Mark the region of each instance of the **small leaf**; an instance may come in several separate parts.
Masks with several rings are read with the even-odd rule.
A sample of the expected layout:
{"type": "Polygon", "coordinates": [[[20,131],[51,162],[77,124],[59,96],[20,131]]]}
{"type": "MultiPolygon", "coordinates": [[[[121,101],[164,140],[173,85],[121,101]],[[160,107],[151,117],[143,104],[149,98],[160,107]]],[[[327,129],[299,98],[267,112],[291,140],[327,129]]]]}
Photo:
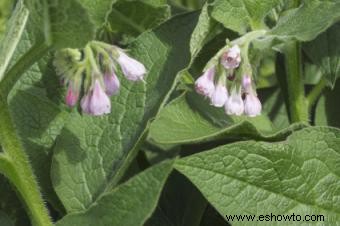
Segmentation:
{"type": "Polygon", "coordinates": [[[86,226],[94,226],[92,225],[105,226],[119,225],[130,226],[142,226],[152,213],[156,207],[160,195],[165,182],[167,178],[172,170],[173,161],[168,161],[159,164],[138,174],[129,180],[110,191],[105,192],[98,200],[85,211],[67,215],[55,225],[60,226],[73,226],[77,225],[86,226]]]}
{"type": "Polygon", "coordinates": [[[340,75],[340,22],[331,27],[325,32],[320,35],[314,40],[310,42],[304,44],[303,48],[306,53],[313,63],[319,66],[325,79],[328,81],[328,85],[333,88],[335,83],[337,79],[340,75]]]}
{"type": "MultiPolygon", "coordinates": [[[[335,226],[340,219],[340,204],[337,200],[340,195],[340,130],[334,128],[320,127],[311,127],[296,132],[289,136],[286,141],[273,143],[249,141],[235,143],[218,147],[209,151],[187,157],[176,161],[175,167],[192,181],[222,216],[237,214],[252,214],[256,215],[277,214],[283,215],[292,214],[304,216],[308,214],[323,215],[325,220],[322,224],[335,226]]],[[[241,222],[232,221],[232,225],[245,225],[241,222]]],[[[253,222],[253,225],[259,225],[253,222]]]]}

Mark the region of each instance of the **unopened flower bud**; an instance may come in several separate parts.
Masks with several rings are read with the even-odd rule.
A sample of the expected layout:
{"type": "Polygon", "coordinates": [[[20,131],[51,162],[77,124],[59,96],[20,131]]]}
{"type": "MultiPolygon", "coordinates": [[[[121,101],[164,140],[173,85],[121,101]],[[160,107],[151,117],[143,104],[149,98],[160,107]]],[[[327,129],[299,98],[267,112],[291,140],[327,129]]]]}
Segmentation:
{"type": "Polygon", "coordinates": [[[229,49],[222,55],[221,60],[221,64],[227,69],[234,69],[238,67],[241,61],[240,50],[239,46],[238,45],[234,45],[233,47],[229,49]]]}
{"type": "Polygon", "coordinates": [[[246,92],[250,92],[249,91],[251,88],[252,84],[252,80],[250,76],[248,75],[243,75],[242,80],[242,87],[246,92]]]}
{"type": "Polygon", "coordinates": [[[202,75],[196,80],[195,85],[196,92],[202,95],[207,97],[211,97],[211,96],[215,90],[214,80],[215,72],[215,67],[211,67],[213,68],[210,68],[206,71],[205,71],[203,75],[202,75]]]}
{"type": "Polygon", "coordinates": [[[106,93],[110,96],[118,93],[120,87],[120,83],[114,71],[111,72],[113,73],[107,73],[104,75],[104,79],[105,89],[106,93]]]}
{"type": "Polygon", "coordinates": [[[128,80],[135,81],[143,80],[145,73],[146,75],[146,70],[143,64],[136,60],[130,57],[122,51],[119,51],[119,56],[117,59],[118,62],[125,76],[128,80]]]}
{"type": "Polygon", "coordinates": [[[238,91],[236,91],[236,87],[234,87],[231,92],[231,94],[229,98],[225,105],[225,112],[229,115],[242,115],[244,111],[244,105],[241,94],[240,90],[238,91]]]}
{"type": "Polygon", "coordinates": [[[74,86],[72,82],[70,82],[68,86],[67,93],[65,97],[65,100],[66,104],[70,107],[74,107],[77,103],[79,96],[79,90],[77,90],[74,86]]]}

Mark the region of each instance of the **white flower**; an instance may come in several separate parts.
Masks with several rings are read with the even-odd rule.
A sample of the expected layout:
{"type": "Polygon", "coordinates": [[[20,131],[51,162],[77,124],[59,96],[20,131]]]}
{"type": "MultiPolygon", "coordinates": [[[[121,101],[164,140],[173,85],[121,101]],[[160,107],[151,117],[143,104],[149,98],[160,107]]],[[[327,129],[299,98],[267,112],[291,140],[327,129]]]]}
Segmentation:
{"type": "Polygon", "coordinates": [[[224,106],[228,99],[228,94],[226,86],[223,84],[218,83],[216,87],[210,99],[211,99],[211,104],[216,107],[220,107],[224,106]]]}
{"type": "Polygon", "coordinates": [[[135,81],[143,80],[145,73],[146,75],[146,70],[143,64],[136,60],[130,57],[122,51],[119,50],[119,56],[117,60],[125,76],[128,80],[135,81]]]}
{"type": "Polygon", "coordinates": [[[210,68],[206,71],[205,71],[203,75],[202,75],[196,80],[195,85],[196,92],[202,95],[207,97],[211,97],[211,96],[215,90],[214,80],[215,72],[215,67],[211,67],[213,68],[210,68]]]}
{"type": "Polygon", "coordinates": [[[238,45],[234,45],[233,47],[229,49],[222,55],[221,60],[221,64],[227,69],[234,69],[238,67],[241,61],[240,50],[239,46],[238,45]]]}
{"type": "Polygon", "coordinates": [[[242,115],[244,111],[244,105],[241,94],[240,89],[237,93],[236,88],[237,87],[234,87],[231,92],[231,94],[228,100],[225,105],[225,112],[229,115],[242,115]]]}
{"type": "Polygon", "coordinates": [[[247,116],[253,117],[257,116],[261,114],[262,106],[260,101],[257,96],[252,93],[248,93],[250,94],[247,94],[244,102],[244,111],[247,116]]]}

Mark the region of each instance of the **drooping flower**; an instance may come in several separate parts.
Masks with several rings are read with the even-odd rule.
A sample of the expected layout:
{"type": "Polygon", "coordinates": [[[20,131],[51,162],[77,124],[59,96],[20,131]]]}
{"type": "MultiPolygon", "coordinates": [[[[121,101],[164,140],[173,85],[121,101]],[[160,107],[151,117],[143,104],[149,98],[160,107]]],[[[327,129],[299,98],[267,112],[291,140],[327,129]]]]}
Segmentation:
{"type": "Polygon", "coordinates": [[[212,95],[211,96],[210,101],[211,99],[211,104],[216,107],[220,107],[224,106],[228,99],[228,92],[226,86],[221,82],[219,82],[216,86],[216,87],[212,95]]]}
{"type": "Polygon", "coordinates": [[[106,94],[110,96],[118,93],[120,87],[120,83],[119,80],[116,75],[114,71],[110,72],[112,73],[107,73],[105,74],[103,79],[104,79],[105,88],[106,94]]]}
{"type": "Polygon", "coordinates": [[[225,112],[229,115],[242,115],[244,111],[244,105],[240,89],[237,92],[236,87],[233,87],[230,97],[229,96],[228,100],[225,105],[225,112]]]}
{"type": "Polygon", "coordinates": [[[212,67],[207,70],[196,80],[195,85],[196,92],[202,95],[210,98],[215,90],[214,80],[215,72],[215,67],[212,67]]]}
{"type": "Polygon", "coordinates": [[[92,115],[99,116],[105,114],[107,114],[111,112],[111,103],[109,98],[102,88],[98,79],[96,79],[94,85],[90,91],[89,92],[89,93],[84,96],[81,101],[81,105],[83,112],[92,115]]]}
{"type": "Polygon", "coordinates": [[[244,113],[248,116],[253,117],[257,116],[261,114],[262,106],[260,101],[256,95],[252,92],[247,94],[246,95],[244,103],[244,113]]]}
{"type": "Polygon", "coordinates": [[[233,69],[237,68],[240,64],[241,60],[241,56],[240,53],[241,51],[238,45],[234,45],[233,47],[229,49],[222,55],[221,60],[221,64],[227,69],[233,69]]]}
{"type": "Polygon", "coordinates": [[[69,82],[68,88],[67,91],[65,98],[65,100],[66,104],[70,107],[74,107],[77,103],[79,96],[79,90],[74,86],[73,82],[69,82]]]}
{"type": "Polygon", "coordinates": [[[118,62],[125,76],[128,80],[135,81],[143,80],[145,73],[146,75],[146,70],[143,64],[136,60],[130,57],[126,54],[123,51],[119,50],[119,56],[117,59],[118,62]]]}

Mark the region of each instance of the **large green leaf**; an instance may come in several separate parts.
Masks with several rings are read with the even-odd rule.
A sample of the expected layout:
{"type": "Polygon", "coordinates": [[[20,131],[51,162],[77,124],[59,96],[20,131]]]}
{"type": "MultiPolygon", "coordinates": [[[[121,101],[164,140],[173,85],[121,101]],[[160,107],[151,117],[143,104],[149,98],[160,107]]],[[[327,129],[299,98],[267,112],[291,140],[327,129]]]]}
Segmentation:
{"type": "Polygon", "coordinates": [[[55,190],[69,213],[86,209],[97,200],[102,193],[109,190],[119,181],[127,167],[135,156],[139,142],[145,133],[145,129],[148,125],[148,121],[156,115],[172,87],[178,72],[187,66],[190,60],[189,42],[192,31],[197,20],[197,13],[191,13],[175,17],[162,25],[154,31],[144,33],[130,46],[131,54],[145,64],[148,71],[145,82],[133,83],[120,76],[122,84],[120,94],[112,98],[112,114],[100,117],[83,116],[77,113],[70,115],[71,119],[64,129],[56,144],[52,168],[52,178],[55,190]]]}
{"type": "MultiPolygon", "coordinates": [[[[208,101],[203,99],[202,97],[194,94],[187,95],[182,95],[164,108],[154,122],[152,123],[150,128],[149,139],[153,140],[157,143],[163,144],[190,143],[205,142],[213,140],[218,140],[236,137],[239,139],[247,137],[262,139],[282,139],[290,133],[292,129],[296,129],[301,128],[300,125],[294,125],[291,127],[282,131],[275,131],[268,117],[264,116],[265,115],[253,118],[243,116],[241,117],[232,117],[225,114],[223,109],[217,108],[210,106],[208,101]]],[[[271,107],[275,108],[276,106],[270,103],[266,108],[268,111],[271,107]]]]}
{"type": "Polygon", "coordinates": [[[270,34],[277,36],[284,39],[287,38],[293,38],[297,39],[301,41],[308,41],[313,40],[316,36],[324,31],[340,18],[340,1],[322,0],[305,0],[302,5],[298,8],[290,10],[287,14],[280,18],[276,26],[271,30],[270,34]]]}
{"type": "Polygon", "coordinates": [[[127,0],[120,0],[113,6],[112,11],[108,17],[108,21],[111,35],[115,41],[121,38],[123,43],[127,43],[140,34],[145,31],[153,28],[163,22],[170,17],[170,9],[166,2],[162,0],[153,1],[147,0],[133,0],[135,1],[127,0]]]}
{"type": "Polygon", "coordinates": [[[259,1],[249,0],[237,0],[239,1],[231,0],[216,0],[213,5],[211,11],[211,16],[215,19],[223,24],[227,28],[235,31],[241,34],[245,33],[250,29],[259,29],[264,27],[264,19],[266,16],[274,7],[280,3],[280,0],[263,0],[259,1]]]}
{"type": "Polygon", "coordinates": [[[22,1],[18,1],[18,2],[14,11],[8,23],[7,30],[4,37],[0,40],[0,82],[3,77],[8,65],[9,65],[11,59],[16,47],[18,44],[22,35],[24,28],[25,28],[29,13],[25,6],[24,6],[22,1]]]}
{"type": "Polygon", "coordinates": [[[304,44],[303,48],[308,56],[315,64],[319,66],[325,79],[327,80],[329,86],[334,87],[335,81],[340,75],[340,23],[337,23],[330,28],[325,32],[320,35],[314,40],[310,42],[304,44]]]}
{"type": "Polygon", "coordinates": [[[30,12],[29,25],[30,33],[34,39],[34,42],[40,42],[43,37],[48,44],[53,44],[56,48],[67,47],[83,47],[88,41],[93,39],[95,34],[95,27],[92,21],[90,20],[88,12],[77,0],[25,0],[25,4],[30,12]]]}
{"type": "Polygon", "coordinates": [[[85,211],[67,215],[55,225],[60,226],[94,226],[92,225],[105,226],[119,225],[130,226],[142,226],[146,220],[150,217],[157,205],[158,200],[165,182],[172,169],[173,161],[167,161],[152,167],[137,175],[132,178],[111,191],[105,193],[85,211]]]}
{"type": "MultiPolygon", "coordinates": [[[[192,181],[222,216],[237,214],[265,214],[298,214],[302,216],[309,214],[323,215],[326,222],[318,222],[324,225],[337,225],[340,219],[340,204],[337,200],[340,195],[340,130],[334,128],[320,127],[311,127],[296,132],[289,136],[285,142],[268,143],[251,141],[235,143],[223,146],[176,161],[175,167],[192,181]]],[[[264,222],[247,222],[251,225],[262,225],[264,222]]],[[[234,221],[232,225],[243,225],[247,223],[234,221]]],[[[271,222],[271,226],[279,224],[271,222]]],[[[294,225],[301,225],[300,221],[294,225]]],[[[291,220],[290,224],[295,224],[291,220]]]]}

